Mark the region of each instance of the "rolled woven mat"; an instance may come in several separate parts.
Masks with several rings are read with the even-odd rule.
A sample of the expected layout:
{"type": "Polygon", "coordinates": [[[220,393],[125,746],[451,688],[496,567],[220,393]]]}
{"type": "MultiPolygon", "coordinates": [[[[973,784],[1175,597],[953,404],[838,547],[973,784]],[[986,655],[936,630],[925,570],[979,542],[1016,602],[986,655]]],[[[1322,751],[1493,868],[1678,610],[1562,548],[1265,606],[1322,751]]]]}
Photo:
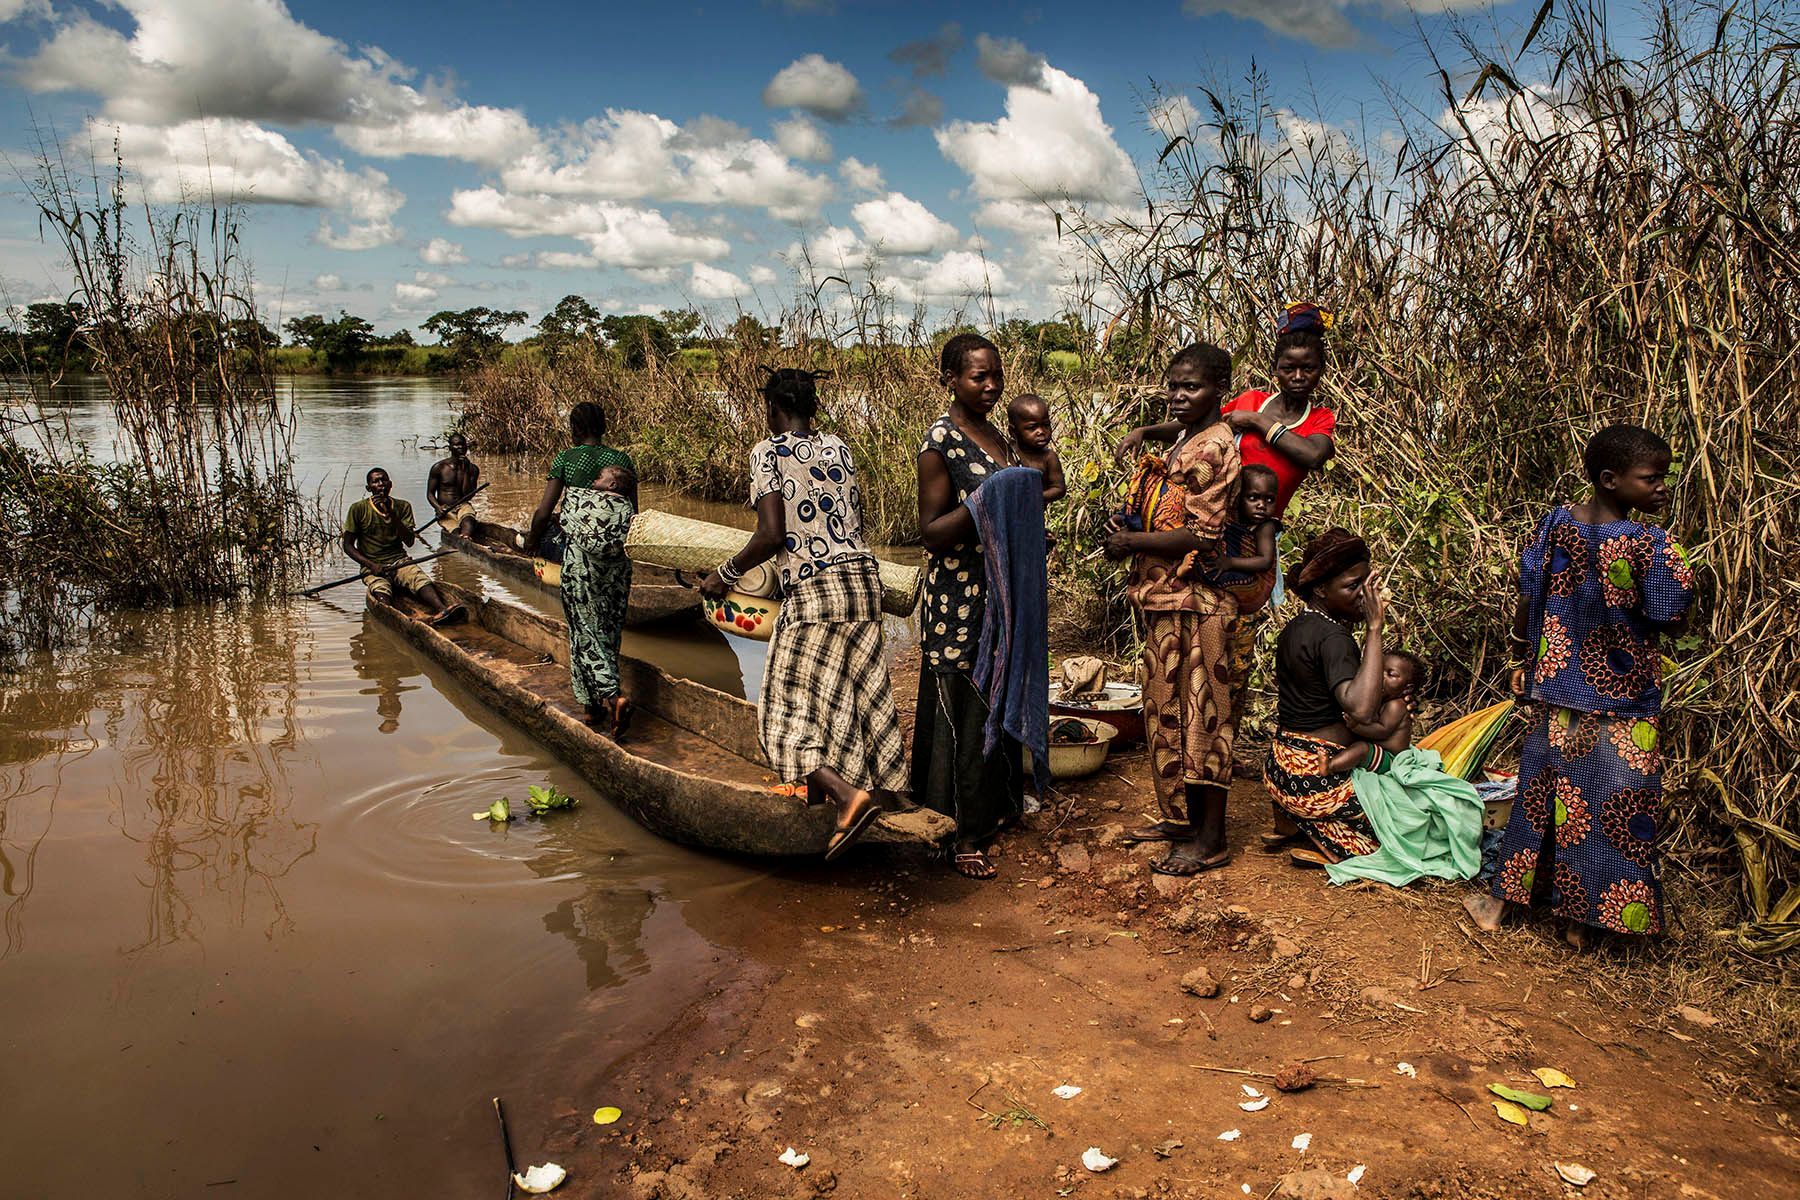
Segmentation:
{"type": "MultiPolygon", "coordinates": [[[[626,553],[633,561],[696,574],[709,572],[745,545],[747,531],[648,508],[635,515],[625,542],[626,553]]],[[[877,558],[885,612],[899,616],[909,615],[916,605],[920,586],[919,569],[877,558]]]]}

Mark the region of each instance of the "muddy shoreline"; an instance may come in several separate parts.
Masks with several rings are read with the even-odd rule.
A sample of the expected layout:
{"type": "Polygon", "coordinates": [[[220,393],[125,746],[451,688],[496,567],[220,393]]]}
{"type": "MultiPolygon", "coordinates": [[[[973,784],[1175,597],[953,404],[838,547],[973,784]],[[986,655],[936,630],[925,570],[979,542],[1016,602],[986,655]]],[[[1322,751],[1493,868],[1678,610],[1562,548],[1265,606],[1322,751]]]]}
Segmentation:
{"type": "Polygon", "coordinates": [[[1793,1092],[1753,1053],[1647,997],[1606,995],[1544,925],[1479,936],[1461,918],[1458,887],[1338,887],[1253,847],[1268,809],[1255,783],[1233,789],[1231,868],[1187,882],[1149,874],[1150,849],[1120,846],[1117,835],[1149,795],[1142,754],[1121,756],[1001,842],[998,883],[974,885],[920,860],[866,859],[836,874],[797,867],[748,892],[722,939],[739,951],[698,1001],[632,1054],[603,1071],[545,1138],[579,1190],[654,1200],[726,1197],[1266,1196],[1714,1198],[1782,1194],[1800,1167],[1793,1092]],[[1488,1083],[1541,1092],[1531,1068],[1555,1067],[1578,1081],[1522,1129],[1499,1120],[1488,1083]],[[1361,1081],[1280,1094],[1265,1076],[1306,1058],[1321,1075],[1361,1081]],[[1578,1193],[1555,1176],[1556,1162],[1593,1168],[1597,1179],[1578,1193]],[[1220,986],[1211,999],[1183,989],[1182,978],[1202,966],[1220,986]],[[1080,1165],[1091,1145],[1120,1161],[1101,1175],[1080,1165]],[[622,1121],[600,1129],[587,1116],[600,1103],[622,1107],[622,1121]],[[811,1156],[800,1171],[776,1161],[788,1146],[811,1156]],[[1267,1107],[1245,1112],[1246,1083],[1271,1098],[1267,1107]],[[1083,1089],[1068,1101],[1051,1091],[1064,1083],[1083,1089]]]}

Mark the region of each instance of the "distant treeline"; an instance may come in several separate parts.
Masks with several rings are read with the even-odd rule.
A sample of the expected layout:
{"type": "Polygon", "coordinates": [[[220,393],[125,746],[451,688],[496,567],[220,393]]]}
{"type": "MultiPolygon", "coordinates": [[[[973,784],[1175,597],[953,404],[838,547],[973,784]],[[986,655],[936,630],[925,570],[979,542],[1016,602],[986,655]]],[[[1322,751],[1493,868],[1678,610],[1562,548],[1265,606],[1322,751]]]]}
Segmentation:
{"type": "MultiPolygon", "coordinates": [[[[522,360],[553,364],[572,350],[599,351],[629,370],[655,362],[679,365],[702,375],[717,370],[720,352],[732,346],[780,346],[781,330],[745,313],[725,328],[707,328],[701,314],[692,310],[665,310],[653,316],[603,314],[581,296],[568,295],[536,323],[534,335],[510,342],[506,334],[528,322],[527,312],[477,308],[438,311],[420,326],[437,341],[421,345],[407,329],[379,336],[369,321],[341,310],[335,318],[313,313],[285,321],[282,334],[257,320],[237,320],[204,334],[243,358],[265,358],[272,369],[289,374],[382,375],[430,375],[522,360]]],[[[86,372],[93,369],[93,322],[81,304],[44,302],[30,304],[16,320],[7,358],[7,370],[86,372]]],[[[1020,319],[1004,322],[999,332],[1006,345],[1024,347],[1051,371],[1072,370],[1095,338],[1076,317],[1036,323],[1020,319]]],[[[960,326],[940,331],[936,341],[955,333],[960,326]]]]}

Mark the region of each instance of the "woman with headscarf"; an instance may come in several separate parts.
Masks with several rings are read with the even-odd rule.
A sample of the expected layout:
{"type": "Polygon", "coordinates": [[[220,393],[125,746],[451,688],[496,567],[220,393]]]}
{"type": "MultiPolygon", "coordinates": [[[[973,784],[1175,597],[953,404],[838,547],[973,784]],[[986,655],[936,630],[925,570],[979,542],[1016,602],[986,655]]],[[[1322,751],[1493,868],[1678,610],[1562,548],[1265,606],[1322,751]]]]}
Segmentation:
{"type": "Polygon", "coordinates": [[[809,803],[830,796],[837,808],[837,822],[824,854],[828,862],[843,853],[879,816],[890,795],[907,787],[905,749],[884,654],[879,567],[862,534],[862,495],[850,449],[839,437],[815,430],[818,372],[772,368],[762,390],[770,436],[751,448],[751,499],[758,525],[746,545],[704,580],[699,588],[709,599],[720,600],[744,573],[775,557],[785,597],[773,633],[758,705],[762,746],[777,775],[786,782],[807,781],[809,803]]]}
{"type": "Polygon", "coordinates": [[[1333,770],[1332,759],[1355,740],[1345,717],[1367,725],[1376,721],[1382,701],[1384,603],[1364,539],[1341,528],[1331,528],[1309,541],[1299,562],[1287,573],[1287,586],[1307,604],[1283,629],[1276,644],[1278,726],[1265,767],[1265,782],[1278,812],[1290,819],[1314,849],[1295,851],[1296,860],[1321,865],[1375,852],[1381,845],[1356,799],[1351,769],[1333,770]],[[1365,644],[1359,649],[1352,630],[1359,621],[1365,625],[1365,644]]]}

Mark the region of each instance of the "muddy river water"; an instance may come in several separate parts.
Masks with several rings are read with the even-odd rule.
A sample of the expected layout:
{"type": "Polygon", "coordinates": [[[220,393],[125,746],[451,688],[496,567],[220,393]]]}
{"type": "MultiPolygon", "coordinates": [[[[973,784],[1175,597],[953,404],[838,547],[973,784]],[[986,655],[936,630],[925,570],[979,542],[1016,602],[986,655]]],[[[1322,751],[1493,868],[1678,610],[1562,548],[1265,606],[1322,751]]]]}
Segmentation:
{"type": "MultiPolygon", "coordinates": [[[[500,1152],[489,1097],[504,1095],[521,1160],[554,1111],[624,1102],[582,1088],[705,991],[747,889],[775,886],[758,866],[694,853],[653,838],[607,804],[603,795],[366,617],[359,585],[307,600],[109,618],[88,645],[30,659],[0,689],[1,1040],[0,1194],[11,1196],[496,1196],[500,1152]],[[548,780],[581,798],[576,811],[495,829],[470,814],[548,780]]],[[[349,502],[367,465],[384,464],[421,514],[430,442],[450,419],[446,389],[429,381],[303,381],[297,459],[309,484],[349,502]]],[[[755,696],[763,647],[698,628],[687,634],[627,635],[627,650],[741,695],[755,696]]],[[[488,517],[517,522],[536,501],[542,465],[485,461],[488,517]]],[[[455,555],[434,564],[443,577],[542,605],[455,555]]],[[[67,398],[76,422],[104,451],[105,429],[96,397],[76,389],[67,398]]]]}

